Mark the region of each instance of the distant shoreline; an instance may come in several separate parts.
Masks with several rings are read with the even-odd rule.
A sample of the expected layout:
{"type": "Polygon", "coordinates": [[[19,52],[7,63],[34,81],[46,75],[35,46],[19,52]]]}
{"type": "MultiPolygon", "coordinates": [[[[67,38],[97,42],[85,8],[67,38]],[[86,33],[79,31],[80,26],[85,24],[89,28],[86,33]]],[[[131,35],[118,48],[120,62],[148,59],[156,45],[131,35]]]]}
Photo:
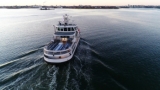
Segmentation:
{"type": "Polygon", "coordinates": [[[88,5],[82,6],[84,5],[74,6],[45,6],[35,5],[29,6],[25,5],[27,6],[0,6],[0,10],[1,8],[12,9],[21,9],[25,8],[25,9],[29,8],[30,9],[35,8],[39,8],[43,7],[48,8],[55,8],[56,10],[56,8],[71,9],[113,9],[128,8],[155,8],[160,9],[160,6],[150,6],[136,5],[121,6],[92,6],[88,5]]]}

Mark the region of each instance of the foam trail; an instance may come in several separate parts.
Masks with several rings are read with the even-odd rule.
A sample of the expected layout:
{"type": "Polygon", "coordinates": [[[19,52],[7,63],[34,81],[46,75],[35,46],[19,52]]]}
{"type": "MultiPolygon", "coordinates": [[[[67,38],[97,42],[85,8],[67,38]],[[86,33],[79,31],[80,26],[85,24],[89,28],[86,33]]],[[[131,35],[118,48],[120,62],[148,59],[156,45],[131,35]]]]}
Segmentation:
{"type": "MultiPolygon", "coordinates": [[[[5,77],[2,81],[3,85],[1,89],[3,90],[4,89],[8,89],[15,88],[15,87],[14,88],[15,84],[17,84],[21,82],[22,82],[23,79],[23,83],[21,85],[25,82],[29,80],[33,77],[35,72],[37,72],[38,71],[40,67],[35,71],[34,72],[30,70],[32,70],[41,65],[43,64],[41,63],[39,64],[37,64],[32,66],[28,68],[22,69],[24,70],[20,70],[17,72],[15,72],[11,74],[7,77],[5,77]],[[14,79],[16,77],[18,78],[11,83],[7,85],[6,85],[8,81],[9,83],[10,79],[11,81],[13,77],[14,79]],[[27,72],[31,72],[29,71],[33,72],[33,73],[26,74],[27,72]],[[30,77],[28,79],[24,80],[26,77],[30,77]]],[[[16,89],[17,88],[19,87],[16,87],[16,89]]]]}
{"type": "Polygon", "coordinates": [[[58,72],[59,68],[56,68],[54,65],[49,71],[53,69],[55,71],[51,74],[48,73],[50,77],[51,75],[52,77],[51,81],[49,85],[49,90],[55,90],[57,86],[56,79],[57,79],[57,75],[56,75],[58,72]]]}
{"type": "Polygon", "coordinates": [[[75,59],[73,63],[72,70],[75,72],[71,72],[75,74],[75,76],[70,78],[71,79],[70,83],[71,81],[71,86],[69,87],[73,87],[68,89],[79,90],[80,90],[81,84],[80,85],[80,80],[86,81],[84,82],[88,84],[85,86],[89,86],[85,89],[91,88],[91,83],[90,85],[91,81],[91,73],[92,75],[91,70],[91,65],[92,61],[91,52],[92,52],[90,46],[90,45],[87,41],[83,40],[81,40],[78,49],[77,47],[77,51],[74,56],[75,58],[75,59]]]}
{"type": "Polygon", "coordinates": [[[67,77],[66,75],[65,86],[62,88],[65,90],[69,90],[67,89],[68,83],[70,72],[70,62],[66,71],[67,77]]]}
{"type": "Polygon", "coordinates": [[[30,55],[37,52],[37,51],[41,49],[42,48],[37,48],[39,49],[35,49],[24,53],[17,57],[16,57],[12,60],[3,64],[0,64],[0,68],[2,68],[9,65],[19,61],[22,59],[23,59],[23,57],[30,55]]]}
{"type": "Polygon", "coordinates": [[[101,64],[108,69],[114,72],[114,69],[113,69],[107,65],[103,63],[103,62],[99,60],[94,60],[97,62],[101,64]]]}
{"type": "Polygon", "coordinates": [[[14,63],[22,59],[17,59],[15,60],[14,60],[7,62],[3,64],[0,64],[0,69],[6,66],[14,63]]]}
{"type": "Polygon", "coordinates": [[[90,46],[92,45],[85,40],[83,39],[81,40],[80,38],[80,42],[81,41],[90,46]]]}
{"type": "Polygon", "coordinates": [[[127,88],[122,85],[117,81],[112,78],[112,82],[113,81],[120,87],[124,90],[129,90],[127,88]]]}

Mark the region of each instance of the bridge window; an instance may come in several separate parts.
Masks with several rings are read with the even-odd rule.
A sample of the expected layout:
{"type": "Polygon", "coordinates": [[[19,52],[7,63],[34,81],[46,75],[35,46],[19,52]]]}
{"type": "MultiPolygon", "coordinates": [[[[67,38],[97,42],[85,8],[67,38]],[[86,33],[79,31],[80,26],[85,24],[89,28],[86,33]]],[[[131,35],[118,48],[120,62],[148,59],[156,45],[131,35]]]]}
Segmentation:
{"type": "Polygon", "coordinates": [[[61,28],[61,31],[63,31],[63,28],[61,28]]]}
{"type": "Polygon", "coordinates": [[[57,30],[60,31],[61,30],[58,26],[57,30]]]}
{"type": "Polygon", "coordinates": [[[68,31],[71,31],[71,28],[68,28],[68,31]]]}
{"type": "Polygon", "coordinates": [[[64,28],[64,31],[67,31],[67,28],[64,28]]]}
{"type": "Polygon", "coordinates": [[[74,31],[74,28],[72,26],[72,31],[74,31]]]}

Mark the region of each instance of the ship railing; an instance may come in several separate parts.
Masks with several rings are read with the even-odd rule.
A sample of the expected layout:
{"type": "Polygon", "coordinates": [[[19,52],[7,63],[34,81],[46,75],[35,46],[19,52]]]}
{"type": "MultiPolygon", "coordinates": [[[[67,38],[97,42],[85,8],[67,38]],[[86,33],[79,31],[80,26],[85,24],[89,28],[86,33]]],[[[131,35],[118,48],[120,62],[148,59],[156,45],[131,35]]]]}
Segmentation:
{"type": "Polygon", "coordinates": [[[44,48],[44,52],[45,54],[54,55],[59,55],[63,54],[68,53],[71,51],[71,48],[65,50],[55,51],[45,49],[48,47],[46,45],[44,48]]]}

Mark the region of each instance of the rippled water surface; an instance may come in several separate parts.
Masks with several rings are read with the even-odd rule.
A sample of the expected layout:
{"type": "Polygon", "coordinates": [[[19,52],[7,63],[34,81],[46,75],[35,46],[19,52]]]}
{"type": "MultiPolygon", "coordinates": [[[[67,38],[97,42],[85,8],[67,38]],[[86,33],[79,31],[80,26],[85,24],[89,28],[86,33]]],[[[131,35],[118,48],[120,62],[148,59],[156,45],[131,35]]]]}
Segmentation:
{"type": "Polygon", "coordinates": [[[1,14],[0,15],[0,89],[3,90],[70,90],[160,90],[160,9],[123,9],[115,10],[103,9],[96,10],[88,9],[90,10],[77,9],[59,9],[42,11],[37,9],[0,9],[1,14]],[[43,46],[51,40],[54,30],[52,26],[62,19],[62,15],[67,13],[72,16],[72,20],[78,25],[81,31],[81,39],[76,51],[73,57],[69,62],[61,64],[56,65],[48,64],[44,62],[43,55],[43,46]]]}

